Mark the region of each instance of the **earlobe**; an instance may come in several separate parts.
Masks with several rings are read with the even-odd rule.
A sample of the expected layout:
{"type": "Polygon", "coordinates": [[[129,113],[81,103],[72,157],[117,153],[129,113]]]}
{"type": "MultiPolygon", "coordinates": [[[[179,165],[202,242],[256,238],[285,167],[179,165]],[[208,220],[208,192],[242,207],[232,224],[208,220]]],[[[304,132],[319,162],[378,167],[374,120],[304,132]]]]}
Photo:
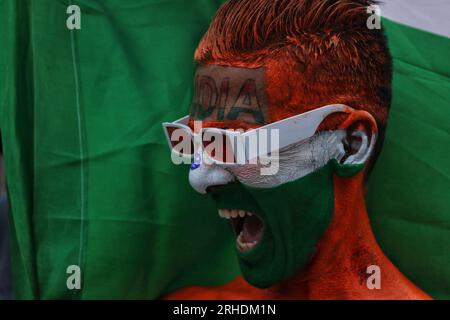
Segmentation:
{"type": "Polygon", "coordinates": [[[366,164],[372,153],[376,138],[377,137],[369,137],[366,131],[357,130],[351,133],[351,142],[347,134],[343,135],[342,140],[339,145],[340,153],[338,158],[334,159],[333,164],[336,175],[343,177],[351,177],[356,175],[364,169],[366,164]]]}
{"type": "Polygon", "coordinates": [[[358,130],[350,133],[350,137],[348,132],[344,131],[342,135],[340,135],[340,140],[338,144],[339,155],[332,162],[334,169],[336,175],[343,177],[351,177],[356,175],[364,169],[373,151],[376,140],[376,136],[370,137],[365,130],[358,130]]]}

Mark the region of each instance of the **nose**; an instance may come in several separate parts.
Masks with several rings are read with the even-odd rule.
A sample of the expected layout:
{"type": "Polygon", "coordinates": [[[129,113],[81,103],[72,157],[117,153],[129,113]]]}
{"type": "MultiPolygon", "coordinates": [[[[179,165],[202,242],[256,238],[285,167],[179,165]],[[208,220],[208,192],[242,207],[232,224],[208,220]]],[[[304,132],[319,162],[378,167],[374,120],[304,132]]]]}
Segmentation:
{"type": "Polygon", "coordinates": [[[206,194],[209,187],[217,186],[221,185],[225,185],[235,180],[234,176],[226,170],[214,164],[211,165],[203,163],[195,169],[191,169],[189,175],[189,182],[193,189],[202,194],[206,194]]]}

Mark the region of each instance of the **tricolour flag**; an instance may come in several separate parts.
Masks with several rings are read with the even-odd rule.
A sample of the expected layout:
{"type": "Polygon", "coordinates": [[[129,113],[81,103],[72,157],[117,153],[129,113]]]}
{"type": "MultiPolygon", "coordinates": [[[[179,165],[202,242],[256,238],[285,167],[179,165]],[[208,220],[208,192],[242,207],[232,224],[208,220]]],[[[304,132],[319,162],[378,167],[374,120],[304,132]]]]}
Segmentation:
{"type": "Polygon", "coordinates": [[[368,205],[372,223],[377,239],[387,255],[400,270],[417,285],[435,298],[450,299],[450,191],[450,4],[449,0],[387,0],[380,8],[394,61],[393,101],[384,148],[370,182],[368,198],[368,205]]]}

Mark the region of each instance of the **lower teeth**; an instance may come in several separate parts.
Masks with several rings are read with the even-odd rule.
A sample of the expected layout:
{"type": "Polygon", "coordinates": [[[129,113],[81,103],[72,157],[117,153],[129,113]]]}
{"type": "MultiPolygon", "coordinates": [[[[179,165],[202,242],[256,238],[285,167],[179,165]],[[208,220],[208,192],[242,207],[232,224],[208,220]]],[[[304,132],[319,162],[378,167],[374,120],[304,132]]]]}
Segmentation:
{"type": "Polygon", "coordinates": [[[241,232],[237,238],[237,244],[239,249],[243,250],[247,250],[251,249],[256,246],[258,242],[257,241],[249,242],[244,242],[242,241],[243,233],[241,232]]]}

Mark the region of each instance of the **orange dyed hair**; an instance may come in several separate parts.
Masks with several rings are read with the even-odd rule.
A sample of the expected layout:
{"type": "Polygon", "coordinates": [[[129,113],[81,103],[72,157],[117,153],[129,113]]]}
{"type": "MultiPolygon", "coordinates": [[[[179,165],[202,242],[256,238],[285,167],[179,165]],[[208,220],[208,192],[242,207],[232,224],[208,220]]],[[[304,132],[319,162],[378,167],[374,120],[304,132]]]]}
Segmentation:
{"type": "Polygon", "coordinates": [[[267,94],[270,110],[271,121],[275,121],[328,104],[339,103],[346,104],[356,109],[368,110],[377,120],[379,134],[375,155],[378,155],[382,145],[391,99],[392,62],[383,31],[375,29],[371,30],[366,26],[369,18],[368,7],[377,3],[371,0],[230,0],[219,9],[207,32],[203,37],[195,53],[196,64],[215,64],[250,68],[265,67],[267,94]]]}

